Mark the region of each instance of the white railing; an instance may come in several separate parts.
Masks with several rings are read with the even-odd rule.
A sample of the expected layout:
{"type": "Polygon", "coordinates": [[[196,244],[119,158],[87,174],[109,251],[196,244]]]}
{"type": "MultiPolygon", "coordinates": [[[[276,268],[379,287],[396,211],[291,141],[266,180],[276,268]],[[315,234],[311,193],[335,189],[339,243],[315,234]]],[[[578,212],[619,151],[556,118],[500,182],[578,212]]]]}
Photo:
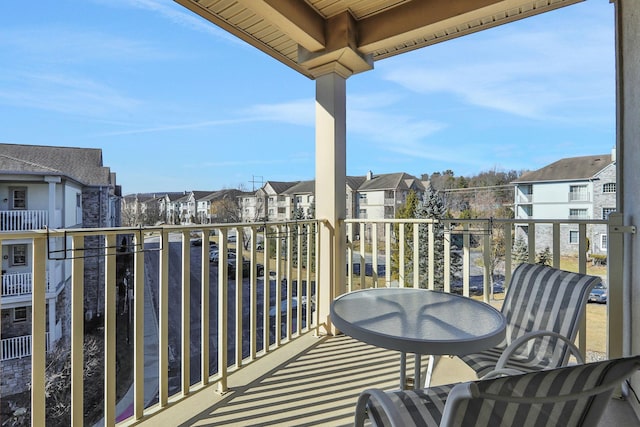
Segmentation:
{"type": "MultiPolygon", "coordinates": [[[[320,239],[319,227],[325,226],[323,221],[280,222],[107,229],[49,230],[49,239],[66,238],[70,240],[66,254],[71,273],[71,349],[72,377],[82,378],[85,311],[85,287],[84,266],[90,256],[99,256],[104,272],[100,301],[104,326],[104,364],[100,369],[104,376],[104,425],[114,426],[116,417],[116,336],[127,331],[116,327],[118,300],[117,254],[132,256],[131,275],[127,281],[132,299],[128,300],[133,378],[133,421],[162,411],[199,388],[212,385],[220,392],[227,392],[228,375],[305,333],[316,331],[321,324],[319,314],[331,301],[332,295],[317,293],[319,277],[332,278],[334,271],[317,271],[321,255],[330,243],[320,239]],[[156,401],[150,408],[144,398],[144,390],[155,386],[145,383],[146,366],[157,366],[156,401]],[[100,236],[104,240],[98,255],[92,255],[84,246],[86,236],[100,236]],[[158,337],[154,353],[144,347],[146,336],[158,337]],[[133,242],[124,253],[120,242],[127,233],[133,242]],[[209,262],[210,246],[218,248],[217,262],[209,262]],[[199,313],[196,322],[190,321],[195,298],[199,313]],[[146,327],[158,328],[151,335],[146,334],[146,327]],[[199,360],[199,367],[191,367],[192,360],[199,360]],[[258,276],[259,264],[263,267],[264,275],[258,276]],[[214,299],[218,301],[215,307],[209,305],[214,299]]],[[[552,245],[552,265],[559,266],[561,225],[569,223],[579,230],[578,269],[585,273],[588,226],[607,221],[524,221],[485,219],[444,221],[443,245],[446,265],[450,266],[459,257],[462,270],[458,277],[447,274],[436,280],[434,256],[426,264],[426,274],[412,267],[412,254],[420,254],[420,240],[425,239],[432,248],[436,240],[436,222],[429,220],[344,220],[348,237],[359,226],[360,241],[355,242],[349,237],[346,253],[335,260],[347,268],[347,290],[371,286],[403,286],[409,283],[469,295],[478,294],[490,302],[493,282],[491,271],[494,244],[504,242],[505,284],[514,265],[515,226],[525,225],[528,230],[526,257],[534,263],[537,253],[535,228],[544,225],[551,227],[552,245]],[[480,269],[482,278],[476,290],[471,268],[480,269]],[[360,274],[354,271],[356,263],[360,274]]],[[[0,233],[0,239],[33,238],[33,293],[32,328],[34,332],[31,382],[33,391],[31,408],[34,425],[44,425],[45,416],[45,370],[46,300],[47,232],[0,233]]],[[[71,424],[83,425],[84,381],[71,381],[71,424]]]]}
{"type": "Polygon", "coordinates": [[[568,195],[568,201],[571,202],[576,201],[580,201],[585,202],[590,201],[591,198],[590,193],[584,192],[569,192],[568,195]]]}
{"type": "Polygon", "coordinates": [[[0,211],[0,231],[19,231],[36,230],[41,229],[48,225],[48,211],[44,210],[11,210],[9,211],[0,211]]]}
{"type": "MultiPolygon", "coordinates": [[[[0,340],[0,361],[3,361],[22,358],[31,356],[32,352],[32,335],[26,335],[24,336],[14,337],[0,340]]],[[[45,333],[46,342],[45,347],[48,353],[50,346],[49,337],[49,333],[45,333]]]]}
{"type": "MultiPolygon", "coordinates": [[[[12,341],[11,355],[26,354],[27,347],[32,350],[32,391],[31,414],[33,425],[44,425],[46,414],[45,406],[46,350],[44,341],[46,328],[45,268],[50,262],[47,252],[48,244],[57,239],[68,239],[67,251],[54,255],[62,263],[70,263],[71,361],[72,378],[83,378],[85,311],[85,289],[92,286],[99,289],[100,313],[104,328],[104,365],[100,367],[105,383],[90,386],[104,388],[104,418],[106,427],[116,425],[116,334],[128,334],[132,344],[134,419],[141,419],[147,414],[167,409],[170,400],[183,399],[192,391],[211,383],[221,392],[226,392],[229,373],[238,369],[304,334],[317,332],[319,307],[323,302],[317,299],[319,237],[317,220],[290,222],[216,225],[170,226],[141,229],[130,228],[55,230],[0,234],[0,246],[5,239],[32,239],[33,259],[32,284],[32,338],[12,341]],[[116,328],[116,317],[123,314],[117,289],[124,277],[116,277],[118,254],[132,257],[131,273],[126,280],[131,298],[127,302],[130,328],[116,328]],[[157,403],[150,409],[141,389],[155,387],[145,382],[144,370],[149,364],[157,366],[157,403]],[[85,283],[84,265],[97,256],[105,276],[88,278],[98,283],[85,283]],[[191,322],[192,276],[199,277],[199,322],[191,322]],[[145,349],[146,327],[157,327],[152,335],[158,339],[155,354],[145,349]],[[192,376],[191,361],[200,359],[197,378],[192,376]],[[217,262],[210,262],[210,247],[217,247],[217,262]],[[133,243],[123,249],[121,242],[124,235],[128,235],[133,243]],[[88,242],[102,241],[100,248],[85,247],[88,242]],[[209,307],[215,297],[218,306],[209,307]],[[191,274],[196,265],[200,274],[191,274]]],[[[71,425],[84,424],[83,381],[71,381],[71,425]]]]}
{"type": "Polygon", "coordinates": [[[517,198],[517,203],[532,203],[533,199],[533,194],[530,194],[520,193],[519,192],[516,194],[517,198]]]}
{"type": "MultiPolygon", "coordinates": [[[[2,280],[1,295],[4,297],[18,296],[31,294],[32,290],[32,272],[26,273],[8,273],[2,275],[2,280]]],[[[47,271],[46,280],[46,293],[52,292],[51,283],[49,279],[49,274],[47,271]]]]}
{"type": "Polygon", "coordinates": [[[602,220],[469,219],[457,219],[437,221],[426,219],[349,219],[345,221],[347,229],[347,240],[354,243],[348,244],[347,261],[347,291],[365,287],[390,286],[417,286],[450,291],[456,278],[462,283],[461,293],[469,297],[470,270],[473,266],[483,277],[482,287],[478,290],[488,298],[493,274],[498,263],[503,264],[506,283],[517,261],[513,252],[516,239],[521,237],[526,247],[526,262],[537,262],[537,256],[548,245],[552,256],[550,263],[559,268],[562,255],[576,257],[580,272],[586,272],[587,258],[586,242],[593,239],[593,226],[600,226],[603,231],[609,222],[602,220]],[[418,254],[418,258],[434,261],[433,251],[436,241],[435,230],[439,222],[442,226],[441,239],[444,266],[440,284],[435,279],[435,263],[428,263],[417,269],[413,268],[413,254],[418,254]],[[578,240],[580,244],[575,253],[561,252],[561,235],[569,225],[578,228],[578,240]],[[451,270],[452,259],[461,257],[461,268],[458,277],[452,277],[451,270]],[[541,234],[547,239],[543,244],[535,230],[547,227],[541,234]],[[427,242],[428,253],[420,253],[420,242],[427,242]],[[526,226],[529,231],[516,234],[516,226],[526,226]],[[499,251],[492,250],[498,243],[503,248],[499,251]],[[356,234],[360,240],[352,242],[356,234]],[[471,253],[476,261],[472,264],[471,253]]]}

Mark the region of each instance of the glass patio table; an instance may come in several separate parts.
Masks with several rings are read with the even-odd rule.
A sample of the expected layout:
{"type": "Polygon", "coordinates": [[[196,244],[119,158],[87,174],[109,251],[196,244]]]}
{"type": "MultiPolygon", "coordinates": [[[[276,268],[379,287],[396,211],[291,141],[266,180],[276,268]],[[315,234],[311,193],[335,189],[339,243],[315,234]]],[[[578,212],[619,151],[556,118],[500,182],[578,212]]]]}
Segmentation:
{"type": "Polygon", "coordinates": [[[420,355],[463,355],[487,349],[499,344],[505,337],[506,322],[504,316],[495,308],[482,302],[458,295],[430,290],[410,288],[372,288],[343,294],[333,301],[330,308],[331,321],[341,332],[363,342],[380,347],[401,352],[400,389],[405,388],[406,363],[406,353],[415,353],[415,388],[421,387],[420,355]]]}

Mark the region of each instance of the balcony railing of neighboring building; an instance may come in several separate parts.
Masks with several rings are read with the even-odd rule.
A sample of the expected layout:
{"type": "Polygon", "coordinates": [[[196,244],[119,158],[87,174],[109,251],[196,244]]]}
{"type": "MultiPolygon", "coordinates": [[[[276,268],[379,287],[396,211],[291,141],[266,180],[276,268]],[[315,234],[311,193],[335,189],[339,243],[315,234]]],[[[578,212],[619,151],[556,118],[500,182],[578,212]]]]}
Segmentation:
{"type": "Polygon", "coordinates": [[[591,201],[591,197],[590,193],[586,192],[569,192],[568,195],[568,201],[571,202],[587,202],[591,201]]]}
{"type": "MultiPolygon", "coordinates": [[[[319,308],[330,303],[331,295],[319,295],[315,290],[320,276],[331,277],[332,271],[317,272],[322,250],[318,229],[325,226],[321,220],[286,222],[169,226],[155,228],[52,230],[49,236],[70,238],[70,255],[83,248],[85,236],[104,236],[104,337],[104,419],[107,426],[115,425],[116,334],[124,332],[116,329],[116,241],[123,234],[132,234],[133,273],[131,280],[134,298],[131,302],[133,357],[133,419],[138,420],[165,410],[178,400],[188,399],[193,391],[212,384],[221,393],[228,390],[228,375],[275,350],[286,351],[284,344],[319,328],[319,308]],[[146,363],[150,357],[156,360],[158,368],[158,398],[153,407],[146,409],[142,391],[146,363]],[[158,276],[153,292],[157,297],[157,322],[144,322],[147,279],[151,275],[158,276]],[[144,324],[157,324],[158,354],[144,353],[145,334],[144,324]],[[209,246],[205,243],[211,234],[217,245],[219,257],[216,264],[209,262],[209,246]],[[199,295],[199,322],[191,323],[192,295],[199,295]],[[189,243],[195,234],[202,238],[202,246],[193,246],[189,243]],[[237,260],[246,258],[246,262],[227,263],[231,252],[237,260]],[[192,368],[199,375],[193,379],[191,362],[198,360],[201,366],[192,368]],[[234,243],[229,240],[230,235],[243,236],[234,243]],[[264,274],[258,277],[259,263],[263,266],[264,274]],[[217,341],[213,346],[210,339],[193,338],[205,336],[217,341]],[[169,353],[170,348],[179,349],[177,354],[169,353]],[[169,370],[170,355],[175,368],[169,370]],[[215,308],[208,304],[216,298],[215,308]],[[170,326],[180,325],[170,333],[170,326]],[[151,264],[157,273],[148,270],[151,264]],[[200,272],[191,271],[195,265],[200,272]]],[[[426,277],[411,268],[411,253],[419,253],[421,238],[434,248],[437,222],[430,220],[398,220],[353,219],[344,221],[348,237],[359,227],[360,241],[349,244],[345,254],[337,258],[347,266],[346,291],[367,287],[418,284],[423,279],[427,288],[435,289],[435,258],[429,249],[426,277]],[[359,274],[355,272],[354,265],[359,264],[359,274]]],[[[446,272],[437,287],[447,292],[459,292],[467,296],[476,293],[489,302],[494,291],[491,274],[493,244],[504,245],[505,284],[514,266],[512,249],[514,220],[444,220],[443,252],[445,266],[451,266],[453,255],[461,257],[462,271],[457,279],[446,272]],[[478,258],[483,279],[477,290],[470,271],[478,258]]],[[[33,238],[34,270],[33,319],[32,423],[37,426],[45,423],[45,323],[44,266],[47,262],[46,235],[40,232],[14,234],[33,238]]],[[[525,221],[528,227],[527,255],[530,262],[536,261],[536,227],[544,224],[552,229],[552,266],[560,265],[560,231],[563,224],[577,224],[579,231],[578,270],[584,274],[587,264],[586,254],[587,228],[590,224],[608,224],[603,220],[579,221],[525,221]]],[[[71,257],[71,331],[84,331],[83,256],[71,257]]],[[[72,334],[71,339],[72,372],[82,378],[82,334],[72,334]]],[[[81,399],[71,401],[72,424],[83,425],[83,403],[81,399]]],[[[72,396],[83,396],[83,381],[71,383],[72,396]]],[[[584,321],[578,345],[583,350],[587,347],[584,321]]],[[[614,265],[613,254],[608,271],[622,271],[622,265],[614,265]]],[[[14,238],[10,233],[0,236],[0,240],[14,238]]],[[[617,246],[612,235],[608,247],[617,246]]]]}
{"type": "Polygon", "coordinates": [[[517,194],[517,198],[516,203],[524,204],[528,204],[533,202],[533,194],[530,193],[528,194],[518,192],[517,194]]]}
{"type": "MultiPolygon", "coordinates": [[[[31,294],[32,290],[32,272],[26,273],[7,273],[2,275],[2,296],[5,297],[18,296],[31,294]]],[[[53,291],[49,278],[49,274],[47,271],[46,284],[46,292],[49,293],[53,291]]]]}
{"type": "MultiPolygon", "coordinates": [[[[28,357],[32,355],[32,335],[25,335],[23,336],[8,338],[0,340],[0,361],[3,361],[28,357]]],[[[45,347],[45,351],[49,352],[50,346],[49,333],[45,333],[45,338],[46,342],[45,347]]]]}
{"type": "Polygon", "coordinates": [[[21,231],[36,230],[44,228],[48,223],[48,211],[44,210],[7,210],[5,211],[0,211],[0,231],[21,231]]]}

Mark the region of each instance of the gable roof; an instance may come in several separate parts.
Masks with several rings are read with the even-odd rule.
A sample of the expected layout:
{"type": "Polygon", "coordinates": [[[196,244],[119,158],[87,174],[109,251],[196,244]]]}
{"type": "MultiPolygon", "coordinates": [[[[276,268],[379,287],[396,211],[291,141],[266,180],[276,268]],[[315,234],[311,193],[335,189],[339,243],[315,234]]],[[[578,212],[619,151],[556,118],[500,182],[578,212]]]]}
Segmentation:
{"type": "Polygon", "coordinates": [[[386,190],[407,189],[418,180],[414,176],[404,173],[392,173],[388,174],[375,175],[370,179],[366,179],[358,189],[358,191],[373,191],[386,190]]]}
{"type": "Polygon", "coordinates": [[[528,183],[544,181],[566,181],[587,180],[592,178],[603,169],[612,163],[612,156],[609,154],[597,155],[576,157],[561,159],[542,168],[537,170],[525,173],[512,182],[515,183],[528,183]]]}
{"type": "Polygon", "coordinates": [[[313,194],[315,191],[315,180],[309,180],[307,181],[303,181],[299,182],[291,187],[285,191],[285,194],[295,195],[296,194],[313,194]]]}
{"type": "Polygon", "coordinates": [[[6,144],[0,143],[0,174],[16,174],[53,175],[64,176],[87,186],[98,186],[115,185],[114,179],[109,168],[103,166],[102,153],[101,149],[32,145],[6,144]]]}
{"type": "Polygon", "coordinates": [[[290,188],[300,182],[298,181],[290,182],[268,181],[267,181],[262,188],[265,189],[269,187],[273,190],[275,194],[282,194],[288,190],[290,188]]]}

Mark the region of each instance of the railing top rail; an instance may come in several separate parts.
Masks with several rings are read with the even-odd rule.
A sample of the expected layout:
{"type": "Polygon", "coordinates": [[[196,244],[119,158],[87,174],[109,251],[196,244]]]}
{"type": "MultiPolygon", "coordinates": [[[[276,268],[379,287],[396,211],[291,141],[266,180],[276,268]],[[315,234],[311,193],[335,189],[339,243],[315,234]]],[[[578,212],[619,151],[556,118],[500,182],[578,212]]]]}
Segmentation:
{"type": "Polygon", "coordinates": [[[343,220],[345,224],[352,223],[379,223],[383,222],[388,223],[437,223],[441,222],[445,224],[452,224],[450,223],[463,224],[485,223],[489,222],[498,223],[523,223],[546,224],[580,223],[591,224],[608,224],[608,220],[598,219],[527,219],[482,218],[466,219],[445,219],[441,220],[429,219],[417,219],[413,218],[409,219],[359,219],[352,218],[343,220]]]}
{"type": "Polygon", "coordinates": [[[181,225],[169,225],[134,227],[81,228],[57,229],[46,229],[22,231],[0,231],[0,241],[4,239],[26,239],[55,237],[106,235],[136,234],[141,233],[148,235],[161,234],[165,232],[173,233],[177,233],[185,231],[203,231],[220,229],[253,228],[288,225],[296,225],[315,224],[322,221],[315,219],[301,219],[299,220],[288,220],[261,222],[223,223],[181,225]]]}

